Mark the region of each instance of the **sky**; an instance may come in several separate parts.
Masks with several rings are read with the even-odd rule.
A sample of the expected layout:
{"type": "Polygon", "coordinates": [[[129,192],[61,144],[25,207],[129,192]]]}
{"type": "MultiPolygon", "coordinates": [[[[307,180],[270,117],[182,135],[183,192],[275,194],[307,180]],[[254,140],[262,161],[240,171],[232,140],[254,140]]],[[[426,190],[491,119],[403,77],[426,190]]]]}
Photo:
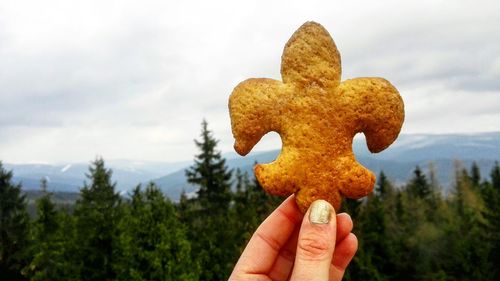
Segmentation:
{"type": "MultiPolygon", "coordinates": [[[[475,0],[449,1],[432,0],[408,1],[195,1],[52,1],[2,0],[0,4],[0,160],[7,163],[50,163],[89,162],[99,155],[105,159],[126,159],[173,162],[192,159],[197,151],[193,141],[199,134],[204,117],[219,142],[218,147],[222,152],[232,151],[233,140],[227,104],[230,93],[239,82],[252,77],[280,78],[280,58],[284,45],[295,30],[305,22],[312,20],[322,24],[332,36],[340,52],[342,60],[342,80],[366,76],[384,77],[397,87],[405,103],[406,118],[401,133],[468,133],[500,131],[500,2],[475,0]]],[[[276,133],[269,133],[254,147],[255,151],[280,148],[280,139],[276,133]]]]}

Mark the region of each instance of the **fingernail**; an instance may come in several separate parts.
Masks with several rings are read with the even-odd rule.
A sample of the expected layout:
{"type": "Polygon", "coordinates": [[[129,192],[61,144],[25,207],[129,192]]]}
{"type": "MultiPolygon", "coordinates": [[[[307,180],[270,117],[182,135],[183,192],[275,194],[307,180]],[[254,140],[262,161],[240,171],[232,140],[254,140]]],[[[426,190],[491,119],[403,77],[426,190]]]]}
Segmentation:
{"type": "Polygon", "coordinates": [[[309,217],[310,222],[314,224],[328,224],[330,220],[331,212],[331,208],[330,206],[326,201],[322,200],[317,200],[312,203],[310,212],[309,217]]]}

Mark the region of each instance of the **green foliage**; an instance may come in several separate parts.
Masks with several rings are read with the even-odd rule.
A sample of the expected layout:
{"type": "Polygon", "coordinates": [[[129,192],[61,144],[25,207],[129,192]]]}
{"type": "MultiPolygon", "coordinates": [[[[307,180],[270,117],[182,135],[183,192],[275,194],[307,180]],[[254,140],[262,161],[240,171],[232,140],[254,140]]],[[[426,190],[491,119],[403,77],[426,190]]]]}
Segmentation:
{"type": "MultiPolygon", "coordinates": [[[[486,182],[482,184],[481,194],[484,201],[485,207],[484,215],[488,222],[487,228],[488,230],[488,236],[486,242],[491,244],[491,248],[490,255],[488,259],[492,265],[496,265],[500,264],[500,167],[497,161],[490,174],[491,182],[486,182]]],[[[496,266],[491,270],[495,280],[500,280],[500,269],[496,266]]]]}
{"type": "Polygon", "coordinates": [[[36,200],[37,216],[32,225],[32,237],[35,242],[31,251],[32,251],[33,258],[31,262],[23,271],[25,275],[29,276],[30,280],[65,280],[61,278],[60,265],[56,262],[61,259],[62,241],[61,237],[57,235],[59,229],[60,219],[55,205],[51,199],[51,193],[47,192],[47,181],[44,177],[41,181],[41,188],[43,196],[36,200]]]}
{"type": "Polygon", "coordinates": [[[267,194],[260,185],[256,178],[250,181],[247,173],[242,173],[238,168],[236,171],[236,190],[233,196],[233,201],[234,203],[230,211],[232,220],[230,220],[233,231],[233,240],[235,244],[240,246],[238,250],[233,253],[237,254],[232,258],[235,260],[262,221],[281,203],[282,198],[267,194]]]}
{"type": "MultiPolygon", "coordinates": [[[[472,166],[470,177],[467,171],[457,166],[456,181],[453,192],[446,199],[432,187],[438,184],[429,183],[420,168],[416,168],[412,179],[401,189],[387,189],[393,192],[384,192],[387,179],[382,173],[379,177],[375,192],[359,205],[354,213],[355,231],[360,243],[358,252],[346,275],[346,280],[498,280],[496,256],[493,225],[497,224],[492,216],[491,209],[483,198],[483,193],[491,194],[493,190],[488,182],[478,185],[478,175],[472,166]]],[[[496,176],[493,170],[492,179],[496,176]]]]}
{"type": "MultiPolygon", "coordinates": [[[[12,183],[12,173],[4,170],[0,164],[0,280],[226,280],[243,249],[257,227],[283,199],[266,194],[256,179],[238,170],[232,175],[217,148],[217,142],[204,120],[200,138],[194,142],[199,150],[192,165],[186,172],[189,182],[198,186],[197,194],[182,194],[180,202],[170,202],[152,182],[143,189],[140,185],[126,198],[121,198],[115,190],[111,170],[106,169],[102,159],[95,160],[89,168],[88,181],[80,191],[80,198],[74,206],[64,210],[47,190],[47,181],[41,183],[42,194],[36,201],[36,214],[31,222],[26,211],[26,198],[20,193],[21,186],[12,183]]],[[[442,193],[434,167],[431,163],[426,174],[418,166],[407,183],[396,186],[382,171],[379,175],[374,193],[360,200],[346,199],[342,208],[351,215],[359,242],[358,252],[347,270],[344,280],[500,280],[500,166],[496,162],[488,178],[482,177],[476,163],[466,170],[457,161],[455,182],[450,192],[442,193]]]]}
{"type": "Polygon", "coordinates": [[[29,217],[26,208],[27,203],[24,195],[21,194],[21,184],[12,184],[12,172],[4,169],[0,161],[0,280],[25,280],[25,278],[21,273],[22,268],[27,265],[28,261],[29,236],[29,217]]]}
{"type": "Polygon", "coordinates": [[[412,179],[410,181],[406,188],[410,196],[415,197],[413,198],[428,199],[431,195],[431,187],[427,179],[427,178],[420,168],[418,165],[414,171],[414,175],[412,179]]]}
{"type": "Polygon", "coordinates": [[[195,157],[194,164],[186,172],[188,182],[198,186],[197,197],[201,208],[212,215],[222,216],[227,212],[231,198],[230,187],[230,180],[233,172],[227,169],[224,158],[222,158],[220,151],[215,150],[218,142],[212,135],[211,131],[209,131],[207,122],[204,120],[202,124],[201,140],[195,140],[195,144],[201,152],[195,157]]]}
{"type": "Polygon", "coordinates": [[[76,231],[75,242],[78,246],[74,254],[73,263],[79,265],[77,278],[80,280],[110,280],[116,277],[113,267],[114,262],[118,232],[117,226],[119,222],[121,214],[120,197],[115,191],[115,183],[111,182],[112,171],[105,168],[103,159],[96,159],[92,164],[86,177],[90,180],[90,185],[84,182],[84,186],[80,191],[81,195],[81,199],[76,202],[74,214],[76,231]]]}
{"type": "Polygon", "coordinates": [[[478,187],[480,184],[481,178],[480,171],[479,167],[475,161],[474,161],[471,167],[471,178],[470,176],[471,183],[473,186],[478,187]]]}
{"type": "Polygon", "coordinates": [[[173,203],[164,197],[159,188],[151,182],[143,192],[139,185],[133,192],[130,204],[125,208],[125,215],[119,226],[120,235],[119,240],[120,256],[116,268],[118,273],[117,280],[142,280],[146,281],[163,280],[198,280],[199,268],[197,264],[191,264],[191,248],[186,236],[186,227],[182,225],[177,217],[173,203]]]}
{"type": "Polygon", "coordinates": [[[227,279],[232,269],[234,253],[238,246],[233,243],[229,212],[231,199],[231,181],[232,172],[228,170],[220,152],[216,150],[217,140],[213,138],[212,133],[208,129],[207,121],[203,120],[200,141],[194,140],[200,152],[195,158],[194,163],[185,173],[189,182],[198,186],[197,197],[193,200],[188,201],[184,200],[188,214],[181,214],[182,217],[187,218],[186,222],[189,230],[188,235],[189,240],[193,242],[192,246],[196,263],[203,267],[200,276],[200,280],[222,280],[227,279]]]}

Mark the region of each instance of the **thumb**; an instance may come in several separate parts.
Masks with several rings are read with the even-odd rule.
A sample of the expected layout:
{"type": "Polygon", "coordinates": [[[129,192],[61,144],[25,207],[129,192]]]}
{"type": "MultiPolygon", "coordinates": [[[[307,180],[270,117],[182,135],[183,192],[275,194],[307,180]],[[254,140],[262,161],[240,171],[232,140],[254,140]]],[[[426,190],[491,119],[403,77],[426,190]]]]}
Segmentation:
{"type": "Polygon", "coordinates": [[[313,202],[304,217],[299,234],[295,262],[292,274],[290,280],[328,280],[330,267],[336,242],[336,217],[334,209],[327,201],[322,200],[318,200],[313,202]]]}

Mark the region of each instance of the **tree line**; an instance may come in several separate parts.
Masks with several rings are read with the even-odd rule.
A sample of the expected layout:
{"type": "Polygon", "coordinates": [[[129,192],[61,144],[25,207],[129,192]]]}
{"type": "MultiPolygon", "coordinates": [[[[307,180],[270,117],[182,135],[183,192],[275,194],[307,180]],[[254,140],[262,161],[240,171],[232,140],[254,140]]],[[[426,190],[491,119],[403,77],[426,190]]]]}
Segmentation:
{"type": "MultiPolygon", "coordinates": [[[[80,190],[80,197],[70,209],[56,205],[53,201],[46,179],[40,185],[44,195],[36,200],[36,216],[28,216],[26,197],[23,193],[21,184],[14,184],[12,171],[5,170],[0,163],[0,280],[226,280],[245,245],[257,227],[283,199],[266,194],[254,178],[238,170],[229,170],[217,147],[217,141],[204,120],[199,138],[195,143],[199,151],[186,175],[190,183],[199,187],[196,195],[183,193],[179,202],[174,202],[164,196],[159,187],[152,183],[143,186],[139,185],[125,197],[120,196],[112,179],[112,171],[106,167],[103,159],[98,158],[90,165],[87,179],[80,190]]],[[[474,163],[468,170],[457,163],[455,181],[451,191],[445,194],[436,179],[436,173],[432,167],[426,175],[418,166],[409,181],[401,186],[395,186],[383,172],[379,174],[374,192],[366,198],[359,200],[345,200],[342,209],[351,215],[359,242],[359,249],[345,276],[344,280],[500,280],[500,168],[497,162],[488,177],[483,177],[474,163]]]]}

